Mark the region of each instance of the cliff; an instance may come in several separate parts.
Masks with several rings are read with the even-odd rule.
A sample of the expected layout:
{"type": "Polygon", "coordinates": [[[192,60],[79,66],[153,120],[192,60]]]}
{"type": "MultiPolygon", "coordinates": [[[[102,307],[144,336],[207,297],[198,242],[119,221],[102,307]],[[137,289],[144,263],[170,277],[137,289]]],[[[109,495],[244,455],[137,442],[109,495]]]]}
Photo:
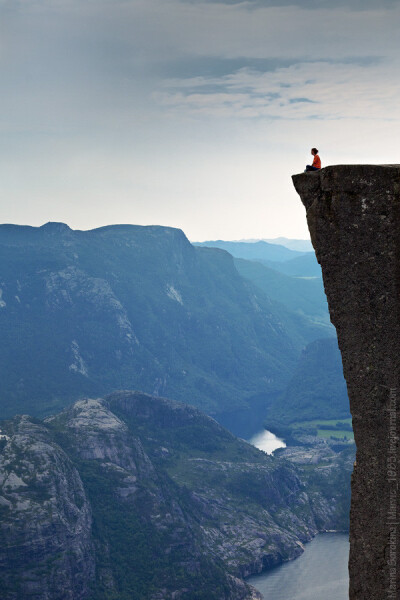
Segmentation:
{"type": "Polygon", "coordinates": [[[52,439],[47,428],[24,416],[18,417],[6,425],[6,433],[2,427],[0,454],[0,567],[1,597],[9,599],[28,598],[32,600],[71,600],[88,596],[91,582],[95,572],[95,555],[92,534],[92,511],[80,476],[69,457],[52,439]]]}
{"type": "Polygon", "coordinates": [[[234,436],[212,419],[193,407],[137,392],[119,392],[102,399],[84,399],[42,423],[25,415],[1,424],[0,463],[0,578],[2,584],[2,599],[61,600],[102,600],[132,598],[139,600],[248,600],[261,598],[257,592],[244,582],[244,577],[298,556],[306,543],[319,531],[342,526],[343,504],[349,469],[340,459],[322,460],[320,465],[299,467],[286,460],[269,456],[234,436]]]}
{"type": "Polygon", "coordinates": [[[321,266],[331,319],[337,330],[349,395],[357,452],[353,476],[350,524],[350,600],[378,600],[400,597],[399,539],[400,531],[397,525],[400,493],[398,489],[399,473],[398,466],[400,421],[396,415],[399,394],[400,354],[400,165],[346,165],[328,167],[319,172],[292,176],[294,185],[306,209],[308,224],[317,258],[321,266]]]}

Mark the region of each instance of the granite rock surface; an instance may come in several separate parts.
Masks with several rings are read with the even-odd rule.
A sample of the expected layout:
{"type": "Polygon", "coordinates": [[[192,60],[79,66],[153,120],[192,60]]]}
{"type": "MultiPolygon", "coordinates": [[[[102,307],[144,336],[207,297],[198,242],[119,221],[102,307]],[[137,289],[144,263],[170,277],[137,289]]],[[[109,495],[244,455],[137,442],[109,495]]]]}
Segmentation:
{"type": "Polygon", "coordinates": [[[332,322],[336,326],[350,401],[357,454],[352,480],[352,495],[350,525],[350,600],[380,600],[400,597],[400,528],[398,524],[399,504],[399,446],[400,420],[398,414],[400,382],[400,165],[339,165],[325,168],[318,172],[292,176],[294,185],[306,209],[309,229],[318,261],[322,267],[324,283],[332,322]]]}

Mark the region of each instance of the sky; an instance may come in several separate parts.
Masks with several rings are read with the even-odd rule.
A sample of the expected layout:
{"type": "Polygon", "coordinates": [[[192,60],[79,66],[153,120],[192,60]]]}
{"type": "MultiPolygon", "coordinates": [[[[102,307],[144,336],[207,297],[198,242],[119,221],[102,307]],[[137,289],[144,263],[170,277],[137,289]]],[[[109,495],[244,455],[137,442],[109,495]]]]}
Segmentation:
{"type": "Polygon", "coordinates": [[[311,160],[310,148],[318,147],[323,165],[351,163],[400,163],[400,0],[249,0],[244,2],[229,0],[0,0],[0,222],[39,225],[49,221],[63,221],[75,229],[88,229],[112,223],[157,224],[182,228],[191,241],[277,237],[308,238],[304,209],[291,183],[291,175],[302,171],[311,160]]]}

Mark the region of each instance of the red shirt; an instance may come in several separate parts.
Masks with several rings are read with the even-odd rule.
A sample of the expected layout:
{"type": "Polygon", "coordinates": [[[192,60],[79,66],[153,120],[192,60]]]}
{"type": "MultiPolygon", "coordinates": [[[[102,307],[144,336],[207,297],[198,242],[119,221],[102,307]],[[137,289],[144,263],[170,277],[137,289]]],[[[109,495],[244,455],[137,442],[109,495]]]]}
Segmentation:
{"type": "Polygon", "coordinates": [[[318,169],[321,169],[321,161],[320,157],[316,154],[313,161],[312,166],[318,169]]]}

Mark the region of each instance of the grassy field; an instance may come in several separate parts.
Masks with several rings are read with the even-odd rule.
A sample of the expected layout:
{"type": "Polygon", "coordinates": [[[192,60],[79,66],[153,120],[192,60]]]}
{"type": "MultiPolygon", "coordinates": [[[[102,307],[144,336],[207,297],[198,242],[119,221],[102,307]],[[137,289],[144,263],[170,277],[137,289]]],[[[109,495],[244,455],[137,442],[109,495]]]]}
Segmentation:
{"type": "Polygon", "coordinates": [[[331,420],[317,419],[309,421],[296,422],[292,424],[293,428],[309,428],[317,429],[317,436],[327,438],[333,437],[343,439],[354,440],[354,436],[353,432],[345,429],[338,429],[335,427],[337,423],[344,423],[351,426],[352,424],[352,418],[346,419],[335,419],[331,420]],[[327,429],[328,426],[332,426],[332,429],[327,429]],[[325,426],[322,428],[319,426],[325,426]]]}
{"type": "Polygon", "coordinates": [[[354,433],[346,430],[324,430],[318,429],[318,436],[328,438],[333,437],[337,438],[350,440],[354,440],[354,433]]]}

